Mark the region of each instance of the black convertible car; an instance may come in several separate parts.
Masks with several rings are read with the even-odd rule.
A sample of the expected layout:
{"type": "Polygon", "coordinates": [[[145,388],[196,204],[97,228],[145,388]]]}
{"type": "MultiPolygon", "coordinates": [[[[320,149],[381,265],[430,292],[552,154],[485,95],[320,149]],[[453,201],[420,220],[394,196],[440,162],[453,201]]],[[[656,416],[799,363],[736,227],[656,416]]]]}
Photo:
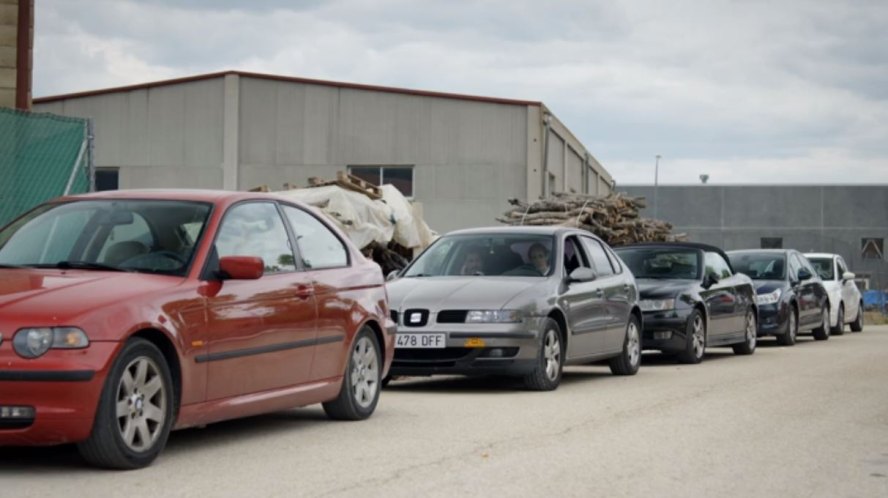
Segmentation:
{"type": "Polygon", "coordinates": [[[698,363],[703,359],[705,347],[732,346],[735,354],[753,354],[757,338],[757,313],[753,283],[747,276],[735,273],[725,253],[717,247],[693,243],[645,243],[619,247],[614,249],[635,276],[640,296],[639,304],[644,314],[642,348],[675,354],[681,363],[698,363]]]}
{"type": "Polygon", "coordinates": [[[749,276],[755,284],[757,295],[756,299],[759,309],[759,335],[775,335],[779,343],[785,345],[793,345],[799,332],[810,330],[816,340],[827,340],[830,334],[828,294],[816,270],[804,256],[797,251],[789,249],[760,250],[749,250],[731,251],[727,253],[733,266],[736,270],[749,276]]]}

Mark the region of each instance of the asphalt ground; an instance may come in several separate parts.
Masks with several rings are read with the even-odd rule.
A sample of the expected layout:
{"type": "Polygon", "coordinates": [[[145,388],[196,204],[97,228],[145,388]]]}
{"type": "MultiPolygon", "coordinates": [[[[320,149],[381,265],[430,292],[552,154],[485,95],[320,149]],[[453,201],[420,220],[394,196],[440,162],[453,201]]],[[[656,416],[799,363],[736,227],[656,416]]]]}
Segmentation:
{"type": "Polygon", "coordinates": [[[150,468],[126,472],[87,468],[72,446],[45,448],[0,448],[0,497],[135,497],[450,496],[679,496],[888,497],[888,326],[868,326],[862,334],[850,333],[820,343],[805,335],[791,348],[763,338],[754,356],[735,356],[730,349],[710,348],[702,365],[678,365],[660,354],[645,353],[641,371],[635,377],[616,377],[604,366],[569,367],[557,392],[529,392],[510,379],[445,377],[402,379],[388,386],[372,419],[360,422],[333,422],[316,406],[174,432],[164,452],[150,468]]]}

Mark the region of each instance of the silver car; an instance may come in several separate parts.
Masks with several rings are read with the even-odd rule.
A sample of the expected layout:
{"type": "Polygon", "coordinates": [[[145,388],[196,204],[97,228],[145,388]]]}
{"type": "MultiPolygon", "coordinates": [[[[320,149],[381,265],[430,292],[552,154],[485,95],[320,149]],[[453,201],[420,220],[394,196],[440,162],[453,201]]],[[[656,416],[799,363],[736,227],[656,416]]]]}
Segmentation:
{"type": "Polygon", "coordinates": [[[634,375],[640,367],[640,335],[642,315],[638,303],[638,294],[633,275],[607,245],[589,232],[561,227],[500,227],[455,231],[440,238],[387,285],[393,319],[398,325],[392,375],[489,374],[520,376],[530,390],[554,390],[560,383],[563,365],[609,360],[610,370],[617,375],[634,375]]]}

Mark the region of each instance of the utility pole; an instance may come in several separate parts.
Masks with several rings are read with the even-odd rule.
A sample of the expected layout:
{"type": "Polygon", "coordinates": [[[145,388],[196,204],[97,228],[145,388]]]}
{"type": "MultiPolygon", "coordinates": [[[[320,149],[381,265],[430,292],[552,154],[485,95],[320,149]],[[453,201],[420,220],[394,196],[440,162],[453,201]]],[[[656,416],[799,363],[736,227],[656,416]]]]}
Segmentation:
{"type": "Polygon", "coordinates": [[[655,155],[655,172],[654,195],[654,218],[658,220],[658,166],[661,155],[655,155]]]}

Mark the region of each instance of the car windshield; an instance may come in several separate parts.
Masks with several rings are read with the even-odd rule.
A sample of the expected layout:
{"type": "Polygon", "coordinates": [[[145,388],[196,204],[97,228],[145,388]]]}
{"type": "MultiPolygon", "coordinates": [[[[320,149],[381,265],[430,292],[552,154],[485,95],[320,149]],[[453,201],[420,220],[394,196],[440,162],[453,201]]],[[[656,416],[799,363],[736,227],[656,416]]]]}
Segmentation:
{"type": "Polygon", "coordinates": [[[809,257],[807,258],[814,267],[821,279],[826,280],[832,280],[835,278],[833,260],[832,258],[825,258],[809,257]]]}
{"type": "Polygon", "coordinates": [[[665,279],[680,279],[695,280],[700,278],[700,251],[690,248],[635,247],[615,248],[615,250],[630,269],[636,278],[665,279]]]}
{"type": "Polygon", "coordinates": [[[743,273],[755,280],[783,280],[785,277],[785,255],[781,253],[729,253],[730,261],[736,272],[743,273]]]}
{"type": "Polygon", "coordinates": [[[211,210],[210,204],[196,202],[155,200],[117,200],[86,200],[41,205],[0,230],[0,266],[148,272],[181,276],[186,273],[211,210]]]}
{"type": "Polygon", "coordinates": [[[546,235],[504,234],[473,234],[465,235],[445,236],[439,239],[405,270],[404,277],[455,276],[459,275],[474,276],[545,276],[551,273],[553,266],[553,251],[554,237],[546,235]]]}

